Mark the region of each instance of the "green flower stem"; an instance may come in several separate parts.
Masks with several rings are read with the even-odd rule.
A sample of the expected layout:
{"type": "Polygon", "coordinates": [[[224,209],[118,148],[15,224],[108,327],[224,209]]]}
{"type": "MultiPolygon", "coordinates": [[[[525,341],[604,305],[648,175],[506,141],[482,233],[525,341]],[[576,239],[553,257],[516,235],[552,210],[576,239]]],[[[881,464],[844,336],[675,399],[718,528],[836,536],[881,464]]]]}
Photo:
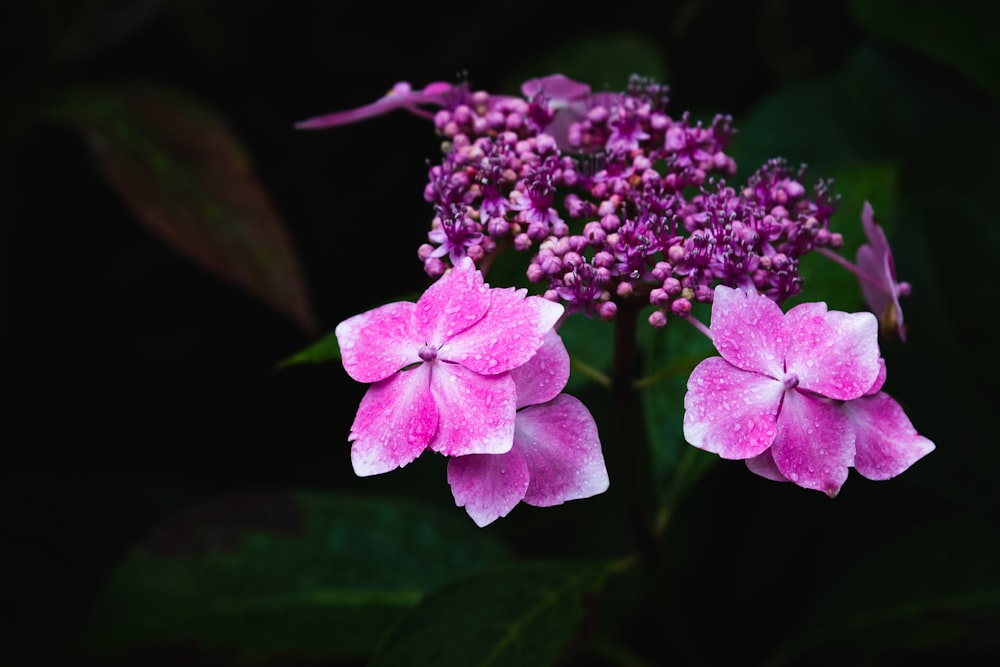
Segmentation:
{"type": "Polygon", "coordinates": [[[611,381],[611,388],[618,426],[617,441],[626,471],[625,475],[633,533],[639,553],[645,556],[653,556],[658,546],[651,531],[653,498],[650,455],[641,429],[642,419],[639,408],[640,402],[635,383],[637,372],[637,326],[639,307],[633,300],[622,300],[615,321],[613,367],[611,381]]]}
{"type": "Polygon", "coordinates": [[[601,371],[571,355],[570,360],[571,368],[579,372],[580,374],[594,382],[598,385],[607,389],[611,389],[611,379],[601,371]]]}
{"type": "Polygon", "coordinates": [[[685,481],[690,475],[695,466],[700,450],[690,446],[685,446],[682,457],[675,470],[670,484],[664,496],[653,522],[652,535],[658,542],[662,539],[674,514],[674,509],[678,500],[688,486],[685,481]]]}

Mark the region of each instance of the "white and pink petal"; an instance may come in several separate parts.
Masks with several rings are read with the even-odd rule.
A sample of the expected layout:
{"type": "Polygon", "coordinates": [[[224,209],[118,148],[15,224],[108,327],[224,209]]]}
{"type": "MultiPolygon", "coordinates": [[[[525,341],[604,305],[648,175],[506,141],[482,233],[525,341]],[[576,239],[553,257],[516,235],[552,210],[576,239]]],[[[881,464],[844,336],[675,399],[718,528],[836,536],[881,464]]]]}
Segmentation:
{"type": "Polygon", "coordinates": [[[411,327],[415,304],[408,302],[394,302],[348,318],[337,325],[335,332],[345,370],[355,381],[368,383],[383,380],[409,364],[420,361],[417,352],[422,342],[411,327]]]}
{"type": "Polygon", "coordinates": [[[482,275],[475,267],[471,259],[466,257],[429,287],[417,301],[414,319],[415,333],[423,342],[440,347],[445,343],[480,321],[490,308],[490,288],[485,283],[482,275]]]}
{"type": "Polygon", "coordinates": [[[464,508],[478,526],[483,527],[506,515],[522,500],[529,485],[529,471],[526,461],[515,448],[505,454],[487,455],[472,455],[453,457],[448,461],[447,476],[456,504],[464,508]]]}
{"type": "Polygon", "coordinates": [[[562,390],[568,381],[570,373],[570,362],[568,353],[561,338],[555,329],[550,329],[543,339],[542,345],[528,362],[511,370],[510,374],[515,383],[517,394],[517,408],[544,403],[556,397],[562,390]]]}
{"type": "Polygon", "coordinates": [[[779,306],[766,296],[720,285],[715,288],[710,327],[714,345],[724,359],[739,369],[763,374],[780,380],[784,370],[783,363],[785,347],[783,315],[779,306]]]}
{"type": "Polygon", "coordinates": [[[799,387],[832,399],[847,400],[863,395],[874,385],[879,373],[878,321],[869,313],[847,313],[839,311],[827,311],[825,303],[805,303],[794,307],[786,313],[785,320],[789,341],[785,358],[786,370],[798,375],[799,387]]]}
{"type": "Polygon", "coordinates": [[[429,388],[429,368],[426,363],[416,368],[396,374],[385,380],[371,385],[362,400],[351,428],[349,440],[353,442],[351,455],[354,472],[360,476],[380,474],[408,464],[422,454],[437,431],[438,413],[429,388]]]}
{"type": "Polygon", "coordinates": [[[530,482],[523,501],[534,506],[546,507],[561,504],[567,501],[591,497],[608,490],[609,480],[596,423],[587,408],[576,398],[565,394],[561,394],[547,403],[526,408],[517,413],[514,447],[526,461],[530,475],[530,482]]]}
{"type": "Polygon", "coordinates": [[[925,437],[919,435],[899,404],[886,393],[881,392],[844,403],[842,407],[854,429],[856,440],[855,467],[859,474],[871,480],[887,480],[900,474],[920,459],[935,449],[934,443],[925,437]]]}
{"type": "Polygon", "coordinates": [[[739,369],[720,357],[711,357],[701,362],[694,370],[688,380],[684,403],[683,433],[685,438],[690,444],[728,459],[746,459],[758,455],[770,446],[776,434],[776,421],[784,384],[769,377],[739,369]]]}
{"type": "Polygon", "coordinates": [[[508,452],[513,444],[516,398],[516,388],[509,374],[490,376],[479,375],[458,364],[445,363],[440,361],[433,362],[430,389],[439,416],[437,430],[429,445],[431,449],[447,456],[462,456],[470,454],[498,454],[508,452]]]}
{"type": "Polygon", "coordinates": [[[542,343],[543,337],[552,329],[564,310],[563,305],[535,296],[527,296],[525,290],[510,288],[490,289],[491,300],[488,311],[477,323],[451,338],[440,352],[442,358],[462,364],[478,373],[491,375],[505,372],[522,365],[533,357],[542,343]]]}
{"type": "Polygon", "coordinates": [[[822,491],[832,498],[836,496],[848,476],[849,469],[854,463],[854,432],[847,417],[837,404],[793,390],[786,392],[777,424],[777,431],[771,449],[771,454],[778,470],[786,478],[800,487],[822,491]]]}

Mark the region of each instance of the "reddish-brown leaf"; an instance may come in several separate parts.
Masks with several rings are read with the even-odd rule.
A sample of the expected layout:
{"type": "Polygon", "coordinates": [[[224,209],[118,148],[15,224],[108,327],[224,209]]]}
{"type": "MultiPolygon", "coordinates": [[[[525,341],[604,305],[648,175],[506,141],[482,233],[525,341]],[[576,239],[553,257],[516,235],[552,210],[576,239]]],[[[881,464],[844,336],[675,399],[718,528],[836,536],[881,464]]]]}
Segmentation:
{"type": "Polygon", "coordinates": [[[166,243],[201,266],[245,290],[291,318],[309,334],[315,331],[314,317],[299,262],[285,223],[266,189],[254,175],[245,152],[224,121],[203,104],[179,92],[149,84],[133,84],[74,92],[58,110],[58,114],[80,130],[112,185],[142,223],[166,243]]]}

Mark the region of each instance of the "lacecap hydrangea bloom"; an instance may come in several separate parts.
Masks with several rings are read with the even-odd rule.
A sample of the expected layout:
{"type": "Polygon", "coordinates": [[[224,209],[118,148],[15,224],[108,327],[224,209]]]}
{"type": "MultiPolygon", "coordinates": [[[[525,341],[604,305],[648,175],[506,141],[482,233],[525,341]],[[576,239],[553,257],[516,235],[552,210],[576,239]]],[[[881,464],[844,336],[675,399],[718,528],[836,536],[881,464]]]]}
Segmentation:
{"type": "Polygon", "coordinates": [[[872,313],[847,313],[828,310],[825,303],[802,303],[783,313],[778,305],[764,295],[721,286],[715,288],[710,328],[713,343],[721,356],[705,359],[691,372],[685,397],[684,436],[690,444],[728,459],[744,459],[751,470],[767,478],[786,481],[836,497],[853,466],[864,477],[879,480],[894,477],[935,448],[932,442],[917,433],[899,405],[880,389],[886,376],[877,341],[878,324],[872,313]]]}
{"type": "Polygon", "coordinates": [[[691,374],[685,399],[684,435],[691,444],[729,459],[741,459],[758,475],[837,495],[852,467],[869,479],[890,479],[935,448],[915,431],[899,404],[882,391],[886,368],[877,341],[878,327],[906,336],[899,300],[910,286],[896,280],[892,253],[867,201],[860,217],[869,242],[860,248],[855,265],[838,254],[844,238],[828,226],[841,201],[824,179],[807,188],[804,169],[774,157],[736,184],[736,163],[726,151],[736,131],[729,116],[717,113],[707,124],[669,110],[669,87],[635,75],[623,91],[592,92],[589,85],[555,74],[523,82],[519,97],[471,89],[468,83],[433,82],[420,90],[403,81],[372,104],[303,121],[296,128],[317,129],[347,124],[402,109],[429,120],[441,142],[441,159],[429,166],[423,197],[433,211],[426,240],[415,253],[429,277],[439,280],[415,303],[390,304],[344,321],[336,330],[345,368],[354,380],[371,383],[351,428],[352,460],[358,475],[378,474],[407,464],[428,449],[449,457],[448,478],[455,499],[481,527],[509,513],[519,502],[545,507],[606,490],[607,476],[594,421],[580,401],[560,393],[566,382],[565,351],[554,329],[559,318],[579,314],[609,321],[636,317],[643,308],[650,326],[661,330],[671,320],[686,320],[712,337],[721,356],[705,360],[691,374]],[[823,303],[804,303],[783,314],[780,304],[802,292],[799,259],[816,250],[857,274],[874,315],[830,311],[823,303]],[[481,276],[497,256],[508,251],[527,253],[526,281],[538,285],[540,296],[488,287],[481,276]],[[700,303],[712,308],[710,329],[691,316],[700,303]]]}

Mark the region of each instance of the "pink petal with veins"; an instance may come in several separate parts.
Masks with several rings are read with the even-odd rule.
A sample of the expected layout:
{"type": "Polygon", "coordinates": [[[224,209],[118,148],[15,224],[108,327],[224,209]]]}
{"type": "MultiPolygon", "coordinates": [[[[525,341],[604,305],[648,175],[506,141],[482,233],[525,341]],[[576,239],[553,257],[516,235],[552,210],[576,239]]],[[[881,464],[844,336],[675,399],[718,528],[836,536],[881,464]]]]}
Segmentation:
{"type": "Polygon", "coordinates": [[[833,399],[848,400],[862,395],[872,387],[879,373],[878,322],[870,313],[848,313],[827,310],[825,303],[805,303],[792,308],[785,316],[786,331],[789,339],[785,360],[786,370],[798,376],[800,387],[833,399]]]}
{"type": "Polygon", "coordinates": [[[430,390],[439,415],[437,432],[429,444],[431,449],[447,456],[460,456],[470,454],[499,454],[509,451],[513,443],[516,396],[514,381],[508,374],[489,376],[480,375],[458,364],[450,364],[439,360],[424,366],[432,366],[430,390]]]}
{"type": "Polygon", "coordinates": [[[854,429],[856,437],[855,467],[860,474],[871,480],[885,480],[897,476],[918,460],[935,449],[933,442],[917,433],[909,419],[897,402],[884,392],[847,402],[842,406],[854,429]]]}
{"type": "Polygon", "coordinates": [[[758,455],[770,446],[775,436],[777,415],[784,387],[781,382],[755,373],[740,370],[721,357],[711,357],[701,362],[694,370],[688,380],[684,403],[685,412],[683,422],[684,437],[690,444],[728,459],[744,459],[758,455]]]}
{"type": "Polygon", "coordinates": [[[385,380],[371,385],[362,400],[351,428],[349,440],[353,442],[351,457],[355,473],[360,476],[380,474],[408,464],[417,458],[426,448],[437,430],[438,412],[428,388],[430,372],[430,365],[422,364],[412,370],[398,373],[385,380]]]}
{"type": "Polygon", "coordinates": [[[414,319],[416,332],[422,341],[439,347],[481,320],[490,308],[491,299],[489,286],[484,283],[482,274],[476,269],[471,259],[465,258],[429,287],[418,300],[414,319]]]}
{"type": "Polygon", "coordinates": [[[447,468],[447,478],[457,505],[464,508],[479,527],[484,527],[498,518],[505,516],[522,500],[529,484],[528,464],[516,449],[505,454],[493,455],[473,455],[450,458],[447,468]]]}
{"type": "Polygon", "coordinates": [[[478,373],[490,375],[509,371],[527,362],[538,350],[546,333],[551,330],[564,311],[563,305],[535,296],[526,296],[526,290],[510,288],[490,289],[490,302],[488,311],[475,325],[454,336],[441,351],[441,358],[462,364],[478,373]]]}
{"type": "Polygon", "coordinates": [[[555,329],[550,329],[543,339],[542,345],[531,359],[524,364],[511,370],[510,374],[515,383],[517,394],[517,408],[544,403],[555,398],[568,382],[570,371],[569,355],[561,338],[555,329]]]}
{"type": "Polygon", "coordinates": [[[388,304],[352,317],[338,324],[335,330],[344,368],[351,378],[359,382],[375,382],[386,378],[409,364],[420,361],[417,352],[423,341],[413,332],[412,321],[416,305],[407,301],[388,304]]]}
{"type": "Polygon", "coordinates": [[[516,450],[525,458],[531,479],[523,500],[528,504],[545,507],[561,504],[570,500],[586,498],[607,491],[609,482],[596,424],[588,410],[578,399],[565,394],[561,394],[545,404],[524,408],[517,416],[514,440],[516,450]]]}
{"type": "Polygon", "coordinates": [[[777,432],[771,448],[771,453],[777,468],[786,478],[801,487],[822,491],[831,497],[835,497],[848,476],[848,468],[854,464],[854,432],[848,419],[838,405],[806,395],[796,390],[786,392],[777,424],[777,432]]]}
{"type": "Polygon", "coordinates": [[[714,344],[724,359],[739,369],[760,373],[780,380],[784,373],[783,362],[787,338],[784,334],[783,314],[779,306],[766,296],[756,293],[746,293],[741,290],[720,285],[715,288],[710,327],[714,344]]]}

